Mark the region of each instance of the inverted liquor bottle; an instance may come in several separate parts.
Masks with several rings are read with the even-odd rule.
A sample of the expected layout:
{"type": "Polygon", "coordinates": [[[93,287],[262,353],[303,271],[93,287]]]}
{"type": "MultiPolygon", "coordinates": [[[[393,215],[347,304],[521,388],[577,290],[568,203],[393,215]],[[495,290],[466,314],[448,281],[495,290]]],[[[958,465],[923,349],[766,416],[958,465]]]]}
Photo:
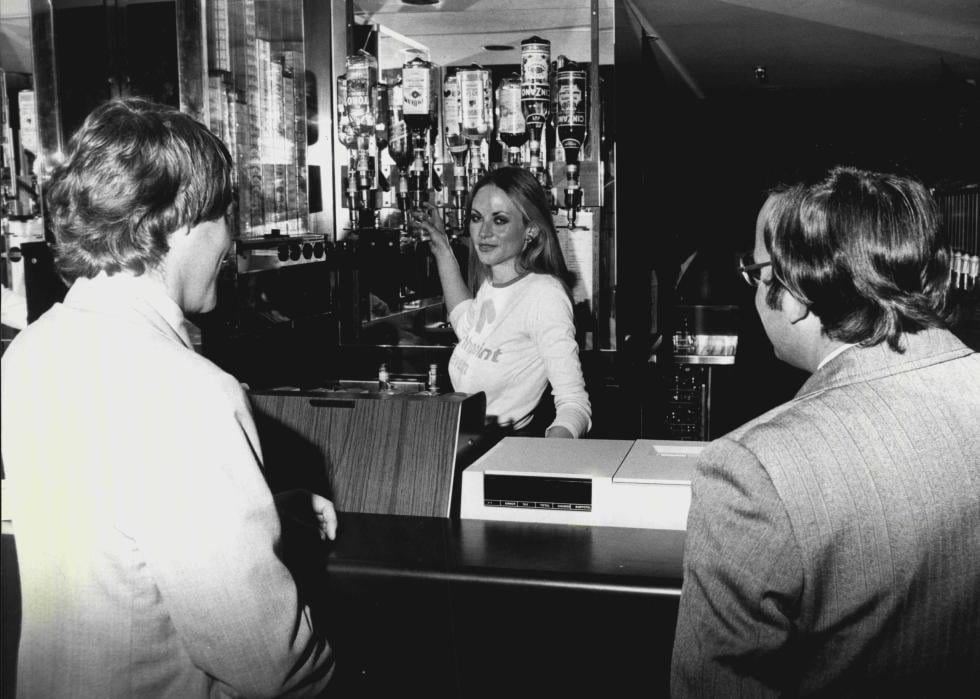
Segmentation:
{"type": "Polygon", "coordinates": [[[567,211],[569,227],[574,227],[578,209],[581,205],[581,191],[579,179],[579,156],[581,148],[587,136],[587,89],[586,72],[574,63],[568,62],[562,68],[557,70],[555,75],[554,106],[556,136],[564,151],[566,165],[565,170],[566,177],[564,195],[564,207],[567,211]]]}
{"type": "Polygon", "coordinates": [[[376,88],[378,71],[376,58],[364,50],[360,50],[347,58],[347,112],[356,137],[356,154],[353,164],[355,168],[357,181],[357,207],[362,213],[362,224],[370,218],[373,225],[374,200],[373,194],[376,189],[376,118],[373,92],[376,88]]]}
{"type": "Polygon", "coordinates": [[[431,155],[430,151],[432,130],[437,122],[436,111],[437,97],[434,90],[433,64],[417,56],[402,66],[402,77],[403,117],[407,126],[413,153],[412,161],[409,170],[409,204],[412,209],[421,209],[423,204],[428,200],[429,191],[432,187],[431,155]]]}
{"type": "Polygon", "coordinates": [[[347,111],[352,124],[355,130],[374,131],[375,117],[372,98],[372,90],[378,83],[378,72],[377,61],[375,57],[363,50],[360,50],[346,59],[347,111]]]}
{"type": "Polygon", "coordinates": [[[356,134],[349,115],[347,103],[348,88],[346,73],[337,77],[337,111],[338,139],[348,152],[349,160],[345,201],[345,205],[349,212],[351,229],[357,226],[356,213],[358,206],[358,199],[355,173],[356,167],[355,149],[356,139],[356,134]]]}
{"type": "Polygon", "coordinates": [[[489,71],[475,65],[457,71],[462,107],[462,132],[469,145],[468,182],[470,190],[486,171],[482,156],[482,144],[489,136],[492,129],[492,104],[489,71]]]}
{"type": "Polygon", "coordinates": [[[507,148],[507,160],[509,165],[516,166],[521,165],[521,148],[528,140],[529,136],[527,132],[525,119],[522,112],[521,95],[521,82],[519,76],[514,75],[503,78],[497,90],[497,126],[498,138],[507,148]]]}
{"type": "Polygon", "coordinates": [[[355,140],[354,128],[351,122],[347,105],[347,77],[345,73],[337,77],[337,108],[338,130],[338,138],[345,148],[350,149],[355,140]]]}
{"type": "Polygon", "coordinates": [[[463,221],[463,212],[467,191],[465,168],[468,148],[468,142],[462,131],[462,106],[458,76],[454,74],[446,77],[444,82],[443,119],[446,146],[453,160],[453,170],[454,178],[451,205],[455,213],[455,224],[458,229],[462,229],[463,221]]]}
{"type": "MultiPolygon", "coordinates": [[[[388,84],[379,81],[372,90],[373,107],[375,116],[375,140],[378,162],[380,166],[382,151],[388,146],[389,138],[389,131],[388,122],[389,118],[388,97],[388,84]]],[[[381,189],[388,191],[390,187],[383,170],[379,166],[378,173],[378,181],[381,189]]]]}
{"type": "Polygon", "coordinates": [[[388,91],[389,127],[388,131],[389,135],[388,151],[397,168],[397,181],[396,192],[398,209],[402,212],[402,231],[407,234],[407,215],[409,208],[409,196],[408,169],[414,159],[414,149],[411,142],[408,126],[404,118],[403,109],[404,102],[402,80],[398,79],[395,83],[389,86],[388,91]]]}
{"type": "Polygon", "coordinates": [[[536,36],[521,41],[521,105],[529,137],[529,168],[539,181],[543,180],[545,170],[541,150],[542,135],[546,126],[550,112],[551,90],[549,77],[550,61],[550,41],[536,36]]]}

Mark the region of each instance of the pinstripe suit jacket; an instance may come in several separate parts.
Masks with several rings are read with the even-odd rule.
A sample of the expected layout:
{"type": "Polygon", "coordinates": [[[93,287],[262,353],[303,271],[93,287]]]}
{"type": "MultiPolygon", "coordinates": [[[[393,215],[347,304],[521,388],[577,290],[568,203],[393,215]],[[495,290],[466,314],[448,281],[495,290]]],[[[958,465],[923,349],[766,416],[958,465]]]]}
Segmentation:
{"type": "Polygon", "coordinates": [[[848,349],[812,375],[794,399],[713,442],[703,452],[694,483],[685,554],[684,581],[673,656],[672,693],[676,697],[783,696],[977,696],[980,679],[980,358],[947,331],[933,330],[905,336],[906,351],[899,355],[885,346],[848,349]]]}

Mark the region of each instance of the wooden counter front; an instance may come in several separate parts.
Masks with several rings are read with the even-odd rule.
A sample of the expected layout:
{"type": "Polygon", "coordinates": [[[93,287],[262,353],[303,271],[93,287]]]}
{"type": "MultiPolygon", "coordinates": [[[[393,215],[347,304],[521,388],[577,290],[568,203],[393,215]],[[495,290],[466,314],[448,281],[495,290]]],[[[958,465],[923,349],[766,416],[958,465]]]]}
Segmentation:
{"type": "Polygon", "coordinates": [[[420,393],[381,394],[376,391],[302,391],[278,390],[249,392],[263,453],[267,478],[274,493],[300,486],[331,497],[339,511],[441,517],[455,516],[459,503],[460,472],[494,443],[496,429],[485,427],[485,395],[454,393],[433,396],[420,393]]]}

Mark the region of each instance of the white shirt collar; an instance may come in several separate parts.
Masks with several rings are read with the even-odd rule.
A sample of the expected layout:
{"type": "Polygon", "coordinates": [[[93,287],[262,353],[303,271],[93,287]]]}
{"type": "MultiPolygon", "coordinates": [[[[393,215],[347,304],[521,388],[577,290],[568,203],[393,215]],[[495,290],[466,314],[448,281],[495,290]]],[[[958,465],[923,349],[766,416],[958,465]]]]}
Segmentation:
{"type": "Polygon", "coordinates": [[[137,298],[149,306],[165,321],[188,348],[194,348],[188,333],[184,314],[175,301],[168,295],[164,286],[160,281],[147,274],[137,276],[127,271],[119,271],[110,276],[103,270],[94,278],[78,278],[72,286],[81,286],[79,290],[88,295],[93,295],[117,300],[122,297],[137,298]]]}
{"type": "Polygon", "coordinates": [[[846,343],[841,345],[833,350],[823,358],[817,367],[818,371],[833,359],[846,350],[854,346],[854,343],[846,343]]]}

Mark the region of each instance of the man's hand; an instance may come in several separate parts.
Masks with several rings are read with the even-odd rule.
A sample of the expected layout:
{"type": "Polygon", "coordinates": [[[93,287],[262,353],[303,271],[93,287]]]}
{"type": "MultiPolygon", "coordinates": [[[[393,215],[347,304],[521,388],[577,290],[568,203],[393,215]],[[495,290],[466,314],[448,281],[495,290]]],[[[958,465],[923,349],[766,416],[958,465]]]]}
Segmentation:
{"type": "Polygon", "coordinates": [[[322,496],[303,489],[297,489],[274,494],[274,498],[281,517],[286,517],[305,526],[315,526],[321,539],[335,540],[338,523],[336,511],[332,501],[322,496]]]}
{"type": "Polygon", "coordinates": [[[319,525],[319,531],[321,539],[335,540],[338,523],[336,511],[332,501],[318,494],[311,493],[311,504],[319,525]]]}

